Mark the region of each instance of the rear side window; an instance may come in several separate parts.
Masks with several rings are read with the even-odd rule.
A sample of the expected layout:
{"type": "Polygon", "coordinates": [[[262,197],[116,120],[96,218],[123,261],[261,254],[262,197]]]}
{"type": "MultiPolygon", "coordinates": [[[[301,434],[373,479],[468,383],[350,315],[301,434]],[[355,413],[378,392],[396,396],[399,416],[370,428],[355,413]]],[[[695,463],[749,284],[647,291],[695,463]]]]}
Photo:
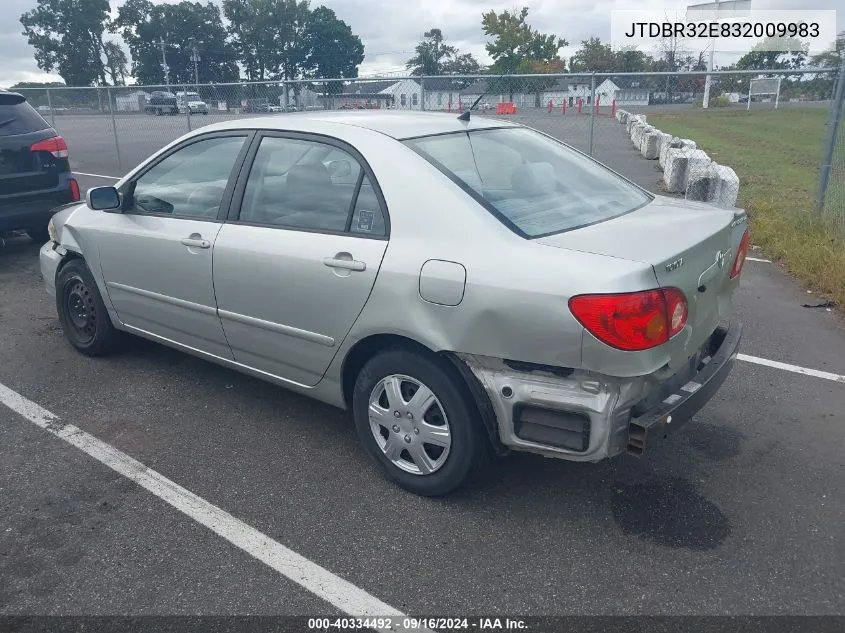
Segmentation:
{"type": "Polygon", "coordinates": [[[324,231],[381,237],[386,235],[386,226],[380,205],[373,186],[357,160],[347,152],[334,146],[310,140],[273,137],[263,138],[255,157],[246,185],[238,219],[242,222],[283,228],[324,231]]]}
{"type": "Polygon", "coordinates": [[[12,93],[0,93],[0,136],[7,136],[27,134],[50,128],[44,119],[24,100],[19,96],[12,93]]]}
{"type": "Polygon", "coordinates": [[[650,195],[614,173],[565,145],[533,131],[520,128],[490,129],[410,139],[404,142],[462,186],[500,220],[523,237],[534,238],[571,230],[613,218],[637,209],[652,200],[650,195]]]}

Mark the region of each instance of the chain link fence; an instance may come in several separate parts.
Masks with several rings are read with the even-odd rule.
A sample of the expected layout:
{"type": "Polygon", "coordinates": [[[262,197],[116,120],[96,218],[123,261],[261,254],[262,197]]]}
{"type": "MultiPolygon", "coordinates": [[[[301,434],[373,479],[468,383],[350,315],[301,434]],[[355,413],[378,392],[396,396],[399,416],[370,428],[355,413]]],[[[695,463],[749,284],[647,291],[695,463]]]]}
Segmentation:
{"type": "Polygon", "coordinates": [[[842,120],[845,109],[845,59],[843,59],[834,94],[822,157],[817,202],[819,209],[840,234],[845,235],[845,124],[842,120]]]}
{"type": "MultiPolygon", "coordinates": [[[[819,116],[835,107],[835,69],[808,69],[783,71],[764,70],[713,72],[709,108],[702,108],[706,72],[623,74],[594,73],[590,74],[412,77],[301,80],[255,83],[27,89],[20,91],[67,140],[74,169],[81,173],[119,176],[159,149],[188,132],[214,122],[258,116],[289,116],[296,112],[367,110],[375,115],[389,111],[426,111],[458,114],[472,107],[478,115],[511,120],[543,131],[592,156],[648,189],[731,207],[736,201],[740,182],[726,155],[722,166],[698,146],[700,139],[669,135],[655,122],[676,116],[679,121],[700,122],[720,111],[752,116],[776,109],[784,114],[777,122],[786,129],[790,124],[790,114],[814,109],[819,116]],[[776,95],[749,93],[751,80],[763,76],[782,76],[776,95]]],[[[837,218],[839,227],[845,227],[842,126],[838,126],[838,142],[833,145],[826,196],[820,182],[818,198],[827,214],[837,218]]]]}

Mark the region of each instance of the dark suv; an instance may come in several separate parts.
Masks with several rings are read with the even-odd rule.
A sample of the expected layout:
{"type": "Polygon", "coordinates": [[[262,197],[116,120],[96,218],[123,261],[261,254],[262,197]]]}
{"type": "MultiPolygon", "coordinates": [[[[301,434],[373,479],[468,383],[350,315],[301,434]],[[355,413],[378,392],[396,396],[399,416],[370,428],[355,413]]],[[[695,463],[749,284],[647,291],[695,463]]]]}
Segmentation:
{"type": "Polygon", "coordinates": [[[79,185],[70,172],[67,143],[26,101],[22,95],[0,89],[0,236],[13,230],[25,230],[34,241],[48,242],[47,226],[55,207],[80,199],[79,185]]]}

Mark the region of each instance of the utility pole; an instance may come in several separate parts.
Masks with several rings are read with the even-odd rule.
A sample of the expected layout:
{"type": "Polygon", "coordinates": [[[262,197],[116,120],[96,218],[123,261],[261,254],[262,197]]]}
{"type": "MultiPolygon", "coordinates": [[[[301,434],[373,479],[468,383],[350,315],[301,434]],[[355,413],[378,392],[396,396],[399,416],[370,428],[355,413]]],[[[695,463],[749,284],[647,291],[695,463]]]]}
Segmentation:
{"type": "Polygon", "coordinates": [[[170,91],[170,85],[169,68],[166,59],[165,42],[163,38],[160,38],[160,42],[162,58],[162,62],[161,64],[164,74],[166,84],[168,93],[170,91]]]}
{"type": "MultiPolygon", "coordinates": [[[[706,21],[717,24],[722,20],[750,15],[751,0],[714,0],[710,2],[687,6],[687,21],[706,21]],[[720,16],[720,1],[723,10],[720,16]]],[[[711,40],[708,65],[703,98],[702,107],[708,109],[714,62],[715,40],[711,40]]]]}
{"type": "Polygon", "coordinates": [[[190,58],[193,63],[194,67],[194,79],[195,91],[199,94],[198,81],[198,63],[201,59],[198,53],[195,41],[191,38],[191,56],[190,58]]]}
{"type": "MultiPolygon", "coordinates": [[[[703,99],[702,108],[707,109],[709,106],[709,100],[712,78],[711,73],[713,72],[714,60],[715,41],[711,40],[708,65],[708,73],[706,76],[703,99]]],[[[719,0],[714,0],[714,12],[718,21],[718,12],[719,0]]]]}

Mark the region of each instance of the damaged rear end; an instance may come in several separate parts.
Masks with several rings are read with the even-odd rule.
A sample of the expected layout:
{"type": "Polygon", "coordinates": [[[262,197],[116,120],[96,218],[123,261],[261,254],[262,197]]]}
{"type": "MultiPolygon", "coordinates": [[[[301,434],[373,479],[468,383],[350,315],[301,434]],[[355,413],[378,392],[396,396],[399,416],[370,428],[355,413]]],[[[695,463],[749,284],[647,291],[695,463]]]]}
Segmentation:
{"type": "Polygon", "coordinates": [[[582,461],[594,461],[624,452],[639,455],[693,417],[724,383],[733,365],[741,337],[741,324],[730,322],[730,300],[738,283],[749,242],[745,212],[658,197],[651,203],[631,213],[597,224],[534,241],[546,246],[646,264],[653,273],[652,283],[637,291],[576,294],[568,299],[570,311],[583,327],[580,367],[560,368],[506,360],[464,358],[491,398],[503,444],[511,448],[582,461]]]}

